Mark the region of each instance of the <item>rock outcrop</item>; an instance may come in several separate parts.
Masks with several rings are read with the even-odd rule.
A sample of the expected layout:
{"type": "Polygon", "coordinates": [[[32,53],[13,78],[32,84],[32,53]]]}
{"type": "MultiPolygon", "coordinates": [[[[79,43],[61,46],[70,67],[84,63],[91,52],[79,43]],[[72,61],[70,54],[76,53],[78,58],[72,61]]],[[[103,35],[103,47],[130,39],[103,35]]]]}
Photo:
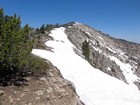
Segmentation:
{"type": "Polygon", "coordinates": [[[2,104],[3,105],[83,105],[75,91],[74,85],[69,81],[63,78],[59,71],[56,67],[52,66],[51,65],[51,69],[48,70],[47,75],[45,75],[41,77],[27,77],[25,78],[29,81],[28,86],[20,87],[10,86],[4,87],[0,87],[0,105],[2,104]]]}

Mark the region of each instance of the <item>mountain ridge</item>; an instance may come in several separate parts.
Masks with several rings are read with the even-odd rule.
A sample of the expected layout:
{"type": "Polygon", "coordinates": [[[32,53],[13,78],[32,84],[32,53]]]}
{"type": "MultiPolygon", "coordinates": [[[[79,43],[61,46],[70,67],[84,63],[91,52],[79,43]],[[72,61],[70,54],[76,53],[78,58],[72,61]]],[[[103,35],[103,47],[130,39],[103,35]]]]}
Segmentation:
{"type": "Polygon", "coordinates": [[[87,33],[89,29],[85,28],[85,26],[81,25],[73,24],[75,25],[68,28],[57,28],[53,29],[49,35],[53,38],[45,43],[45,45],[51,47],[53,51],[49,51],[38,49],[33,49],[32,53],[39,56],[49,60],[58,68],[64,77],[74,83],[75,87],[76,87],[76,91],[80,98],[83,103],[87,105],[100,105],[98,104],[107,105],[119,105],[117,104],[124,105],[139,105],[139,100],[140,94],[137,87],[133,82],[134,81],[138,79],[136,75],[134,75],[131,69],[133,62],[132,63],[132,64],[124,62],[128,59],[124,52],[123,52],[119,49],[114,48],[110,44],[106,42],[102,39],[106,37],[98,37],[97,35],[93,37],[91,36],[92,28],[89,35],[89,33],[87,33]],[[85,60],[81,49],[82,43],[86,40],[89,42],[90,48],[90,62],[85,60]],[[94,58],[91,54],[95,54],[94,58]],[[83,30],[87,30],[84,33],[83,30]],[[115,76],[119,79],[114,78],[115,76]],[[114,70],[111,69],[113,68],[114,70]]]}
{"type": "Polygon", "coordinates": [[[100,33],[111,38],[115,40],[118,40],[123,42],[132,43],[138,45],[140,45],[140,43],[132,41],[126,39],[114,37],[110,34],[108,34],[104,32],[101,30],[95,28],[91,26],[84,23],[78,22],[70,22],[66,23],[59,26],[62,27],[68,28],[68,26],[70,26],[74,24],[78,23],[82,25],[84,25],[90,28],[95,30],[100,33]]]}

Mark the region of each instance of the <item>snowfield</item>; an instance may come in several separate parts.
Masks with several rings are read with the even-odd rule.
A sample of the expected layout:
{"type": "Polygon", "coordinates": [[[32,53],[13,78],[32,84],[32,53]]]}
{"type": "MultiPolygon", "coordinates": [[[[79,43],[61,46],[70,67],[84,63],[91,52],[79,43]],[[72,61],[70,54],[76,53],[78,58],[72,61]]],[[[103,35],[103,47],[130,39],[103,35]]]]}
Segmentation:
{"type": "Polygon", "coordinates": [[[32,53],[46,59],[50,60],[60,71],[64,78],[65,78],[73,82],[76,88],[76,91],[83,103],[87,105],[140,105],[140,91],[139,91],[134,87],[130,85],[128,85],[121,81],[104,73],[99,70],[94,68],[85,60],[76,54],[73,50],[75,47],[68,39],[66,34],[64,32],[65,28],[57,28],[53,30],[52,31],[50,35],[55,38],[54,39],[53,41],[49,41],[45,43],[48,46],[52,47],[54,52],[50,52],[43,50],[37,49],[33,49],[32,53]]]}

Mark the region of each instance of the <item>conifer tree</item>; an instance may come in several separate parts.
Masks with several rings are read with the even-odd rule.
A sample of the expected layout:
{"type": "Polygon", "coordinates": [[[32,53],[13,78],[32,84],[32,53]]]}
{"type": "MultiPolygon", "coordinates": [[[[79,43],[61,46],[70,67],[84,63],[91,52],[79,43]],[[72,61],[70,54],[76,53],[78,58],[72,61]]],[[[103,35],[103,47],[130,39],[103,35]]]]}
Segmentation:
{"type": "Polygon", "coordinates": [[[40,29],[40,31],[43,35],[45,32],[45,25],[43,24],[40,29]]]}
{"type": "Polygon", "coordinates": [[[86,39],[82,44],[82,52],[85,57],[86,60],[89,60],[90,51],[89,44],[89,43],[86,39]]]}
{"type": "Polygon", "coordinates": [[[27,25],[22,28],[21,26],[21,22],[20,17],[17,17],[15,13],[14,16],[12,16],[4,15],[3,10],[4,9],[0,9],[0,70],[20,70],[22,67],[26,62],[26,60],[30,53],[32,49],[32,40],[29,36],[30,30],[28,25],[27,25]]]}
{"type": "Polygon", "coordinates": [[[45,30],[49,32],[50,31],[55,27],[51,24],[47,24],[45,28],[45,30]]]}

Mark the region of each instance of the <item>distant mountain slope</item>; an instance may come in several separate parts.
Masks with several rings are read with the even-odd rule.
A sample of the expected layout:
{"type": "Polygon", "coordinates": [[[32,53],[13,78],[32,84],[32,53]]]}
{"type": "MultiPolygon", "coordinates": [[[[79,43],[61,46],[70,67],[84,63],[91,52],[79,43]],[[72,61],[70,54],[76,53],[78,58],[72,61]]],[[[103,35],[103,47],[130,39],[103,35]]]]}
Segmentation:
{"type": "Polygon", "coordinates": [[[45,50],[37,49],[33,49],[32,53],[49,60],[58,68],[64,77],[74,83],[75,87],[76,87],[76,91],[80,97],[81,100],[87,105],[139,105],[140,103],[140,92],[134,84],[133,82],[138,81],[139,77],[135,75],[134,74],[132,68],[136,67],[136,62],[130,62],[130,60],[127,64],[125,60],[129,59],[127,55],[120,49],[113,45],[113,40],[108,38],[104,35],[100,34],[95,30],[80,23],[75,23],[70,26],[69,25],[66,29],[62,28],[57,28],[51,31],[50,36],[53,37],[53,40],[50,40],[45,43],[48,46],[52,48],[51,52],[45,50]],[[81,51],[82,44],[84,40],[88,40],[90,44],[90,60],[91,66],[86,60],[82,59],[85,57],[82,54],[82,49],[81,51]],[[111,75],[123,80],[123,82],[122,81],[108,75],[106,73],[110,74],[111,75]],[[67,39],[70,38],[71,42],[67,39]],[[97,33],[94,36],[93,33],[97,33]],[[125,82],[127,82],[128,84],[124,83],[125,82]],[[107,73],[102,72],[103,71],[107,73]],[[100,69],[95,69],[98,68],[100,69]]]}

